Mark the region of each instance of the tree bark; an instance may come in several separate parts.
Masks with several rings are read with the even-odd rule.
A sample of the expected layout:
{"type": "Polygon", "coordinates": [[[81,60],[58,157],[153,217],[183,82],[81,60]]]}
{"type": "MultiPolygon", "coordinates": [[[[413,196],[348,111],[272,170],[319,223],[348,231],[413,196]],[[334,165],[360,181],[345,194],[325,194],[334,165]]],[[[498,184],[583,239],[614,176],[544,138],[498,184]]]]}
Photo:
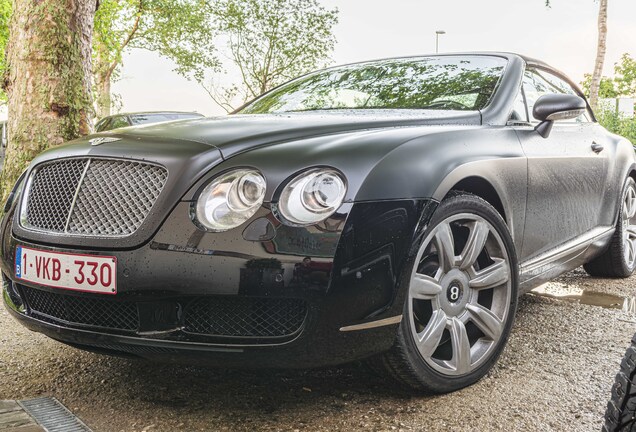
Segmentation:
{"type": "Polygon", "coordinates": [[[8,98],[9,120],[9,140],[0,182],[2,196],[4,201],[21,172],[36,155],[48,148],[91,132],[93,112],[91,90],[91,43],[96,0],[14,0],[13,14],[10,25],[10,37],[7,50],[7,72],[5,86],[8,98]]]}
{"type": "Polygon", "coordinates": [[[111,115],[112,100],[111,91],[111,78],[110,74],[98,71],[94,75],[95,79],[97,118],[100,119],[111,115]]]}
{"type": "Polygon", "coordinates": [[[598,104],[600,85],[602,77],[606,53],[607,37],[607,22],[608,0],[600,0],[598,20],[598,40],[597,53],[594,71],[592,76],[590,88],[590,104],[594,110],[597,108],[598,104]]]}
{"type": "Polygon", "coordinates": [[[107,53],[107,49],[97,35],[94,42],[95,62],[93,65],[93,75],[95,87],[96,99],[95,101],[97,118],[100,119],[110,115],[112,99],[111,96],[111,74],[109,71],[111,65],[107,53]]]}

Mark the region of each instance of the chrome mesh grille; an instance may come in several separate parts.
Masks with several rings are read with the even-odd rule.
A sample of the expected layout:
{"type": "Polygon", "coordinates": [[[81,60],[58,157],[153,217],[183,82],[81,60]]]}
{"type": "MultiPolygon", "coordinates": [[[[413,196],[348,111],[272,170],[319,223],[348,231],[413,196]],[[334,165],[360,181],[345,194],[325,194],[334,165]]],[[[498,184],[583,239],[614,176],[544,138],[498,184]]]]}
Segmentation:
{"type": "Polygon", "coordinates": [[[50,232],[89,236],[112,237],[120,237],[132,234],[141,226],[165,185],[168,174],[163,167],[132,161],[101,159],[70,159],[48,163],[36,169],[27,192],[26,213],[22,220],[26,222],[25,227],[50,232]]]}
{"type": "Polygon", "coordinates": [[[78,194],[75,206],[68,225],[68,232],[72,233],[105,236],[118,236],[131,234],[138,229],[150,211],[166,181],[167,175],[165,169],[157,166],[143,164],[136,162],[116,162],[105,160],[93,160],[89,166],[78,194]]]}
{"type": "Polygon", "coordinates": [[[83,159],[72,159],[44,165],[38,170],[31,183],[26,208],[26,213],[28,224],[33,227],[48,231],[62,233],[64,231],[74,196],[87,161],[83,159]]]}

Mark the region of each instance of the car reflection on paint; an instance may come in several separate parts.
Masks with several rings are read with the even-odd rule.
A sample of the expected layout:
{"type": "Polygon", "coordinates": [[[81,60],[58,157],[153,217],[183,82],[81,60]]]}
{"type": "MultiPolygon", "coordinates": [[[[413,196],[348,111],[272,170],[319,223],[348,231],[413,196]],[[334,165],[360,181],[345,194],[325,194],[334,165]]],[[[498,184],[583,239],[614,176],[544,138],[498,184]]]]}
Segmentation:
{"type": "Polygon", "coordinates": [[[95,132],[104,132],[115,129],[132,126],[153,124],[155,123],[204,118],[204,115],[194,112],[162,111],[154,111],[150,112],[145,112],[123,113],[108,116],[101,119],[95,124],[95,132]]]}

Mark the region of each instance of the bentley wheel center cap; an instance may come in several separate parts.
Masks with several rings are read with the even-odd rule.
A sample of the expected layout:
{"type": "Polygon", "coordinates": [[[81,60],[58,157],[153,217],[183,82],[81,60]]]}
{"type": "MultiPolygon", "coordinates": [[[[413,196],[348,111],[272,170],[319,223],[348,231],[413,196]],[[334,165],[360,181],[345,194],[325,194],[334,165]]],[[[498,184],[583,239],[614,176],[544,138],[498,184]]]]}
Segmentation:
{"type": "Polygon", "coordinates": [[[449,303],[454,304],[461,300],[463,296],[463,289],[462,285],[459,281],[455,280],[449,284],[446,293],[447,299],[449,303]]]}

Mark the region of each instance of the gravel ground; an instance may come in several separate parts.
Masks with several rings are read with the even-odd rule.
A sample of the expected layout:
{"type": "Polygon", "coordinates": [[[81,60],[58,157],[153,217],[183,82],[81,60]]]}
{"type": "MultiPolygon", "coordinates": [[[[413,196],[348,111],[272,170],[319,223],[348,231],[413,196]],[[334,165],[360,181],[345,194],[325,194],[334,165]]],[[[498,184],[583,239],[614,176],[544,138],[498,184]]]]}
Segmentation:
{"type": "MultiPolygon", "coordinates": [[[[488,376],[472,387],[443,396],[420,396],[396,387],[389,381],[376,375],[361,365],[310,371],[283,371],[271,372],[225,371],[168,366],[85,353],[65,346],[22,328],[0,307],[0,399],[23,399],[41,396],[55,396],[96,431],[185,431],[208,430],[247,431],[260,430],[305,431],[398,430],[457,431],[525,430],[599,431],[613,379],[621,358],[636,328],[636,316],[629,312],[530,294],[522,297],[512,336],[499,362],[488,376]]],[[[547,287],[546,293],[562,295],[564,290],[585,290],[628,297],[634,296],[634,280],[607,280],[588,278],[582,270],[575,270],[547,287]]]]}

